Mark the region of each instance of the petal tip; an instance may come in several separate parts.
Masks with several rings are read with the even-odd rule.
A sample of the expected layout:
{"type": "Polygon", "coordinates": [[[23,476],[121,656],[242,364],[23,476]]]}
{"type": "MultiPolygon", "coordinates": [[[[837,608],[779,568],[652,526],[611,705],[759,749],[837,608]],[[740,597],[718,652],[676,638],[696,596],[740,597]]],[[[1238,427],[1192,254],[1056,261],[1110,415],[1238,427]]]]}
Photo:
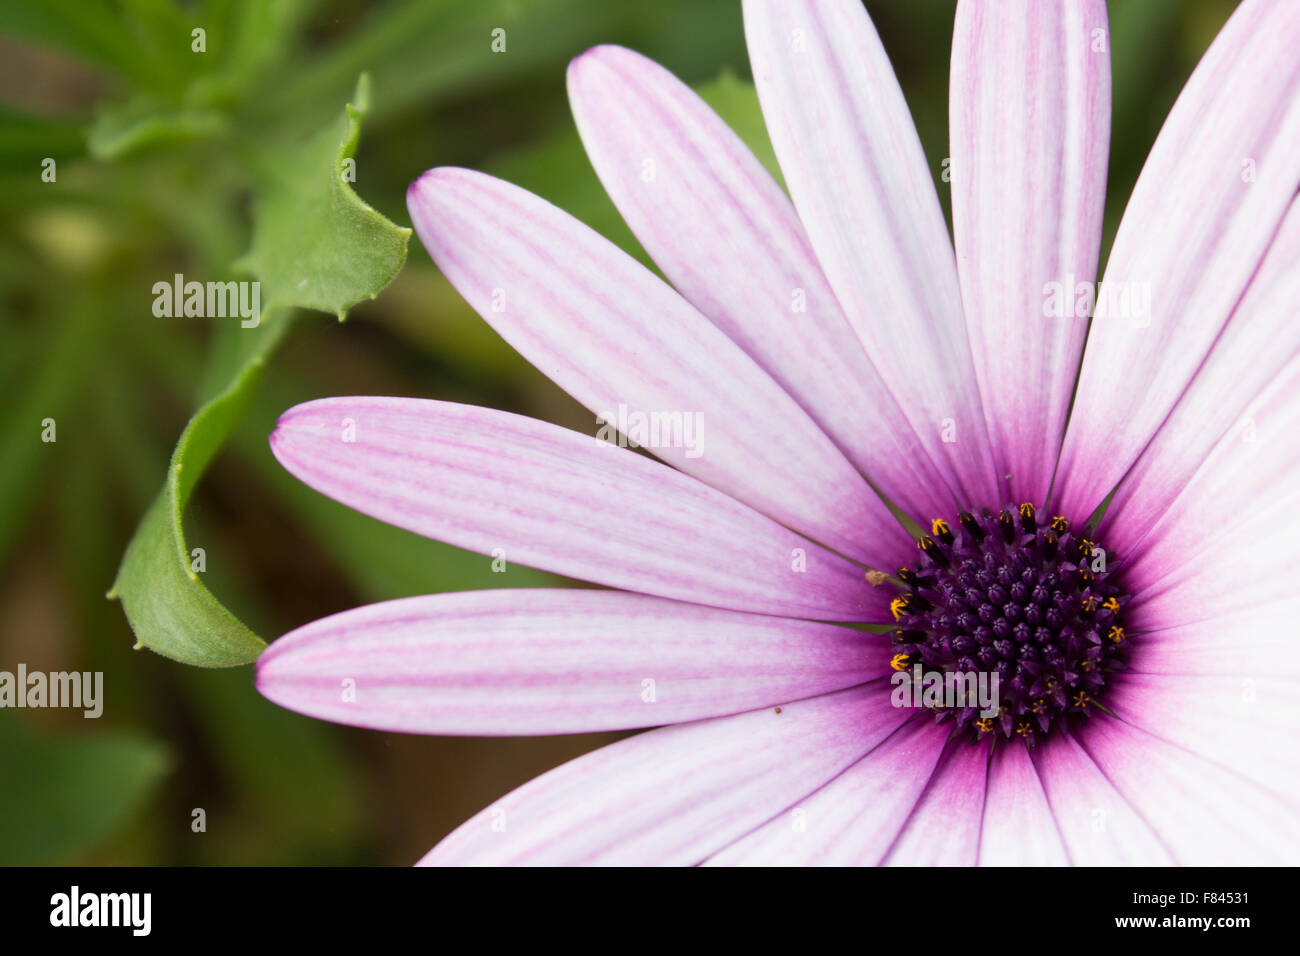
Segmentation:
{"type": "Polygon", "coordinates": [[[311,403],[303,403],[294,406],[281,413],[267,438],[268,444],[273,454],[277,459],[282,461],[281,454],[291,439],[297,423],[311,403]]]}
{"type": "Polygon", "coordinates": [[[274,645],[270,645],[259,657],[255,664],[255,670],[253,684],[258,693],[267,700],[278,705],[284,705],[280,695],[276,691],[277,682],[274,673],[273,663],[274,657],[268,659],[268,655],[274,645]]]}
{"type": "Polygon", "coordinates": [[[571,59],[566,70],[566,88],[571,105],[576,112],[580,102],[598,97],[609,72],[610,61],[622,52],[627,52],[623,48],[610,44],[601,44],[589,48],[571,59]]]}
{"type": "Polygon", "coordinates": [[[606,43],[593,46],[572,58],[568,67],[568,72],[571,76],[575,71],[613,59],[636,54],[629,49],[617,44],[606,43]]]}
{"type": "Polygon", "coordinates": [[[427,170],[410,183],[406,193],[408,211],[415,220],[416,205],[420,205],[426,212],[431,204],[436,190],[442,186],[477,175],[471,170],[453,166],[438,166],[427,170]]]}

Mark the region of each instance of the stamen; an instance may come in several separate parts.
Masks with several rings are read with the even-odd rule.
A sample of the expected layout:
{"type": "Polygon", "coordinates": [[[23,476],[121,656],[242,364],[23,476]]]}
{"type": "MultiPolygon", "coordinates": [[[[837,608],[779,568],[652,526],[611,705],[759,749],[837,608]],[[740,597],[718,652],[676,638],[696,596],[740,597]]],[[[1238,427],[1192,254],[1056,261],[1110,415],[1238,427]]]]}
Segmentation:
{"type": "Polygon", "coordinates": [[[974,541],[982,541],[985,535],[985,531],[973,515],[968,511],[960,511],[958,517],[959,522],[965,530],[971,536],[974,541]]]}
{"type": "Polygon", "coordinates": [[[1032,535],[1036,531],[1035,510],[1033,503],[1026,502],[1019,505],[1019,512],[1021,519],[1021,525],[1024,532],[1032,535]]]}
{"type": "Polygon", "coordinates": [[[897,577],[905,584],[914,588],[919,584],[920,579],[916,572],[907,567],[898,569],[897,577]]]}
{"type": "Polygon", "coordinates": [[[1042,537],[1044,557],[1050,561],[1056,559],[1058,552],[1058,537],[1050,532],[1044,532],[1042,537]]]}
{"type": "Polygon", "coordinates": [[[936,565],[940,567],[947,567],[947,558],[942,548],[931,538],[927,536],[923,536],[918,543],[918,548],[936,565]]]}

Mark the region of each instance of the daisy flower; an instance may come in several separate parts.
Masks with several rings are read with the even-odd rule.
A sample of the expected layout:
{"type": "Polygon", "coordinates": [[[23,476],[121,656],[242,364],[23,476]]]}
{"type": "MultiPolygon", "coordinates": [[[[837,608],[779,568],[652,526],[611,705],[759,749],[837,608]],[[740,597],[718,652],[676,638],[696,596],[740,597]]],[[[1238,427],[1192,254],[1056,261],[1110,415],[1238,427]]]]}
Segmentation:
{"type": "Polygon", "coordinates": [[[476,171],[433,168],[409,188],[408,208],[425,248],[454,286],[510,344],[609,426],[695,421],[697,441],[650,440],[657,459],[537,420],[462,404],[395,398],[328,398],[289,409],[270,438],[277,460],[308,485],[373,517],[459,546],[606,587],[446,593],[367,606],[310,623],[275,642],[258,662],[258,688],[280,705],[327,720],[406,733],[526,735],[654,727],[545,773],[465,823],[424,857],[427,864],[1048,864],[1298,862],[1296,590],[1290,577],[1300,555],[1300,334],[1300,57],[1300,3],[1245,0],[1210,47],[1168,117],[1127,205],[1101,282],[1096,284],[1109,138],[1109,35],[1103,2],[959,4],[951,65],[951,237],[901,90],[868,15],[858,2],[753,2],[743,7],[754,81],[789,196],[722,121],[667,71],[626,48],[597,47],[574,60],[567,80],[576,122],[598,176],[667,282],[546,201],[476,171]],[[999,678],[996,709],[942,699],[899,707],[896,675],[978,674],[999,678]]]}

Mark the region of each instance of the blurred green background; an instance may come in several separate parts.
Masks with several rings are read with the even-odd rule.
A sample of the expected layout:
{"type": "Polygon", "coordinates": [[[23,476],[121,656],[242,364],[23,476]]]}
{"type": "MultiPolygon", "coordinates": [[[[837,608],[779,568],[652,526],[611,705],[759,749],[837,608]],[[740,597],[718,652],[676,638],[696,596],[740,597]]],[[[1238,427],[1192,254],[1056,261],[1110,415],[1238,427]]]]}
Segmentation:
{"type": "MultiPolygon", "coordinates": [[[[467,816],[538,773],[612,738],[612,734],[533,739],[428,738],[377,733],[319,723],[275,708],[253,690],[251,666],[201,670],[137,649],[121,605],[105,598],[126,545],[160,488],[181,429],[238,358],[237,326],[224,320],[154,317],[152,285],[178,272],[199,280],[245,278],[233,269],[255,240],[259,211],[293,173],[303,144],[338,120],[363,71],[371,76],[371,105],[356,154],[356,193],[399,226],[407,226],[405,186],[428,166],[455,164],[488,170],[541,193],[644,259],[586,163],[568,111],[563,78],[568,59],[595,43],[624,43],[660,61],[699,90],[763,152],[737,0],[472,0],[375,3],[7,0],[0,8],[0,415],[0,670],[103,671],[104,716],[89,721],[73,710],[0,710],[0,864],[410,864],[467,816]],[[45,418],[57,421],[57,442],[40,441],[45,418]],[[490,49],[495,28],[505,29],[506,52],[490,49]],[[205,52],[192,50],[193,28],[205,29],[205,52]],[[56,181],[42,180],[45,159],[55,160],[56,181]],[[196,808],[205,811],[205,830],[192,828],[196,808]]],[[[444,590],[557,583],[525,568],[494,577],[487,560],[382,525],[323,499],[279,470],[264,441],[277,414],[297,401],[332,394],[433,396],[509,409],[586,430],[591,417],[509,349],[452,291],[413,236],[406,263],[391,285],[340,323],[331,315],[303,309],[289,324],[185,512],[185,540],[206,553],[205,585],[242,621],[267,640],[319,616],[375,600],[444,590]]],[[[1114,92],[1107,244],[1147,151],[1181,85],[1235,4],[1232,0],[1116,0],[1110,4],[1114,92]]],[[[954,4],[951,0],[880,0],[867,4],[902,82],[936,176],[947,150],[948,67],[954,4]]]]}

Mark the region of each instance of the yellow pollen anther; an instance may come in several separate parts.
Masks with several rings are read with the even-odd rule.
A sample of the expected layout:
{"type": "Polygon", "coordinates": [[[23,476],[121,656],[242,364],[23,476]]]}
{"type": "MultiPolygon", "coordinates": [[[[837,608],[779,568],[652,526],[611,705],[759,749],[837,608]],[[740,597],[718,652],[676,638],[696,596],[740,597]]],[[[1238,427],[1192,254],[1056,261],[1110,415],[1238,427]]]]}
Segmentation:
{"type": "Polygon", "coordinates": [[[1095,610],[1097,605],[1097,599],[1095,595],[1088,594],[1082,598],[1082,604],[1084,611],[1091,612],[1095,610]]]}
{"type": "Polygon", "coordinates": [[[1027,721],[1021,721],[1017,726],[1016,731],[1019,736],[1026,736],[1033,733],[1032,728],[1027,721]]]}
{"type": "Polygon", "coordinates": [[[890,608],[895,620],[899,620],[910,599],[910,593],[905,593],[892,600],[890,604],[890,608]]]}
{"type": "Polygon", "coordinates": [[[1028,502],[1026,502],[1019,505],[1019,512],[1022,517],[1027,518],[1032,518],[1035,514],[1035,508],[1033,504],[1028,502]]]}
{"type": "Polygon", "coordinates": [[[1044,699],[1040,698],[1034,701],[1032,708],[1033,713],[1040,714],[1044,712],[1046,708],[1046,703],[1044,699]]]}
{"type": "Polygon", "coordinates": [[[1059,534],[1067,531],[1069,527],[1068,519],[1060,515],[1052,517],[1051,528],[1059,534]]]}
{"type": "Polygon", "coordinates": [[[1074,698],[1074,705],[1080,707],[1086,707],[1090,699],[1085,691],[1079,691],[1074,698]]]}
{"type": "Polygon", "coordinates": [[[896,654],[890,661],[891,668],[896,671],[904,671],[908,666],[910,658],[909,654],[896,654]]]}
{"type": "Polygon", "coordinates": [[[1118,613],[1120,607],[1117,599],[1112,596],[1102,603],[1102,607],[1114,613],[1118,613]]]}
{"type": "Polygon", "coordinates": [[[1125,633],[1123,627],[1116,625],[1110,628],[1107,636],[1112,642],[1117,644],[1121,642],[1125,639],[1125,633]]]}
{"type": "Polygon", "coordinates": [[[1091,672],[1095,665],[1093,661],[1089,660],[1084,660],[1080,662],[1081,669],[1085,672],[1091,672]]]}
{"type": "Polygon", "coordinates": [[[950,529],[948,523],[944,520],[940,518],[935,518],[932,522],[932,533],[936,536],[940,536],[948,534],[950,529]]]}
{"type": "Polygon", "coordinates": [[[992,731],[992,720],[989,718],[983,718],[976,721],[975,726],[981,731],[986,733],[992,731]]]}
{"type": "Polygon", "coordinates": [[[934,540],[928,536],[924,536],[917,542],[917,546],[922,552],[927,551],[927,549],[934,546],[934,540]]]}

